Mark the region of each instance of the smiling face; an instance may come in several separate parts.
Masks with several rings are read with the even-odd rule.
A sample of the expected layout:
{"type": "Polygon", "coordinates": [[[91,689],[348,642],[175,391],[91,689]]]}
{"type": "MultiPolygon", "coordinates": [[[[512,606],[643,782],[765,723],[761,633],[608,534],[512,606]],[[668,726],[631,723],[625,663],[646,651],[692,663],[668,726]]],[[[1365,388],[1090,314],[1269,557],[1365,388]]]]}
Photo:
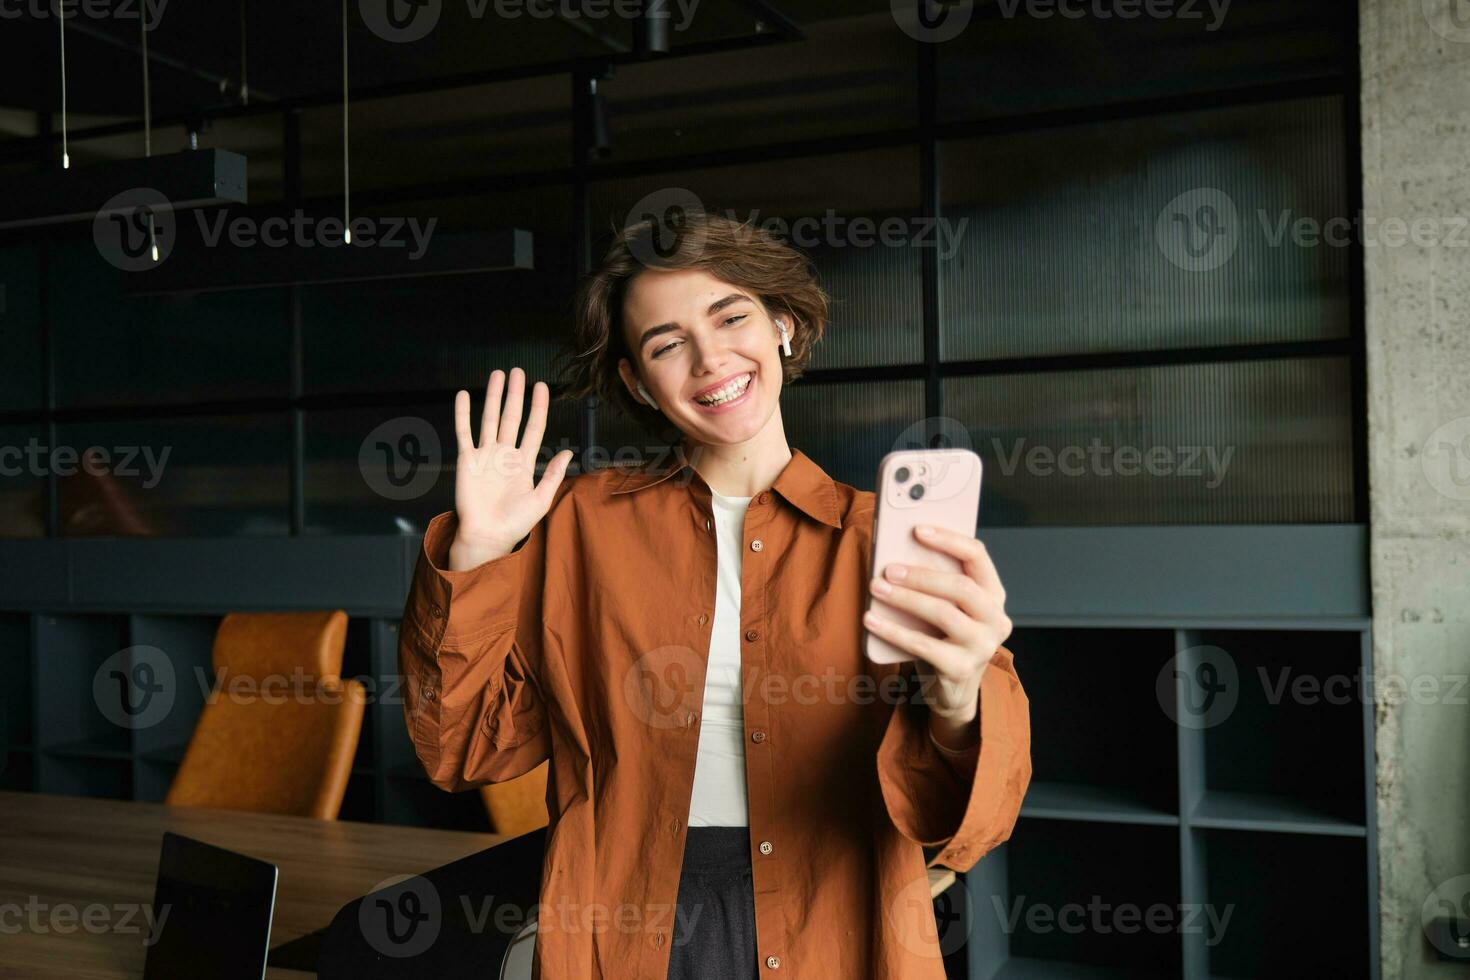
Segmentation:
{"type": "Polygon", "coordinates": [[[761,432],[776,411],[782,382],[779,328],[751,291],[723,282],[701,268],[649,270],[639,273],[627,287],[623,310],[623,332],[633,359],[621,358],[618,372],[637,400],[637,382],[641,379],[665,418],[698,443],[729,445],[748,441],[761,432]]]}

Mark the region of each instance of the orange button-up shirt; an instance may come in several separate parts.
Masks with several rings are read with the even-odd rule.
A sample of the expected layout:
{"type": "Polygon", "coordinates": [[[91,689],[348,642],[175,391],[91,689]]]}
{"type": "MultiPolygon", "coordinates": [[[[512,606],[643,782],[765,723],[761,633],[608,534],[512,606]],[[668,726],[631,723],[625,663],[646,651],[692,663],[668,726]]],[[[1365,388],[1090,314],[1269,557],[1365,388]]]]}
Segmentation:
{"type": "MultiPolygon", "coordinates": [[[[547,843],[541,886],[534,968],[541,979],[626,978],[666,980],[689,813],[716,593],[717,545],[710,489],[680,450],[670,464],[610,467],[563,479],[548,513],[510,554],[468,570],[445,570],[457,517],[441,513],[428,525],[402,623],[398,656],[406,681],[405,718],[419,758],[433,784],[452,792],[517,777],[549,758],[547,843]]],[[[760,977],[770,980],[940,980],[944,977],[922,846],[940,848],[931,861],[963,872],[1010,835],[1031,775],[1029,707],[1008,649],[1001,647],[983,674],[974,748],[956,757],[936,749],[911,664],[876,665],[865,658],[861,618],[868,594],[875,495],[835,481],[800,450],[770,487],[753,498],[744,519],[740,619],[748,816],[760,977]]]]}

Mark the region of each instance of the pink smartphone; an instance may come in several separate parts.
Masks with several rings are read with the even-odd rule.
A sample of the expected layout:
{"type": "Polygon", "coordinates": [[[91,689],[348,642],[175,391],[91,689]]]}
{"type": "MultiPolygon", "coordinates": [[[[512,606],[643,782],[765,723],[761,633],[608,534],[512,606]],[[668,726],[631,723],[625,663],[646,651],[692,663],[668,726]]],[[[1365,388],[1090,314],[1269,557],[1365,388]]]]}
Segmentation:
{"type": "MultiPolygon", "coordinates": [[[[924,566],[945,571],[962,572],[960,560],[925,545],[914,535],[914,526],[921,523],[936,525],[973,537],[977,526],[982,470],[980,457],[969,449],[920,449],[889,452],[879,464],[873,534],[872,576],[880,576],[889,563],[924,566]]],[[[877,610],[880,616],[933,636],[942,635],[936,627],[880,600],[868,592],[868,609],[877,610]]],[[[867,658],[876,663],[897,663],[917,659],[885,640],[867,632],[865,646],[867,658]]]]}

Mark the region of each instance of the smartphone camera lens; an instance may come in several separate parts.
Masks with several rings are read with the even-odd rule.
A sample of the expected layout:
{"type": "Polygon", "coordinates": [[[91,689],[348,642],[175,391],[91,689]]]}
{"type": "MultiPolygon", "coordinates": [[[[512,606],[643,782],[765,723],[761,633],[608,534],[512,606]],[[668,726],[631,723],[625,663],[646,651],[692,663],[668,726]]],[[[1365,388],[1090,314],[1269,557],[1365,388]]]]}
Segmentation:
{"type": "Polygon", "coordinates": [[[910,488],[909,492],[910,498],[917,500],[923,497],[925,489],[924,485],[920,483],[917,483],[910,488]]]}
{"type": "Polygon", "coordinates": [[[899,467],[895,472],[895,481],[901,484],[905,482],[909,479],[910,473],[909,469],[906,467],[899,467]]]}

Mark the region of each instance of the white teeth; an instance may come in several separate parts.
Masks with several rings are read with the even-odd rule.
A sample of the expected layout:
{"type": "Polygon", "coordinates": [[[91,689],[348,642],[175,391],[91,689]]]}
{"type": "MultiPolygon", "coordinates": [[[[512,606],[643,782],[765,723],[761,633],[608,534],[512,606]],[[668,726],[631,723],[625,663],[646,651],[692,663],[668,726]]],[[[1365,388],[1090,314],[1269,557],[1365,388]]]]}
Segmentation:
{"type": "Polygon", "coordinates": [[[711,395],[696,399],[699,403],[711,406],[716,406],[740,397],[748,386],[753,376],[748,373],[742,378],[737,379],[711,395]]]}

